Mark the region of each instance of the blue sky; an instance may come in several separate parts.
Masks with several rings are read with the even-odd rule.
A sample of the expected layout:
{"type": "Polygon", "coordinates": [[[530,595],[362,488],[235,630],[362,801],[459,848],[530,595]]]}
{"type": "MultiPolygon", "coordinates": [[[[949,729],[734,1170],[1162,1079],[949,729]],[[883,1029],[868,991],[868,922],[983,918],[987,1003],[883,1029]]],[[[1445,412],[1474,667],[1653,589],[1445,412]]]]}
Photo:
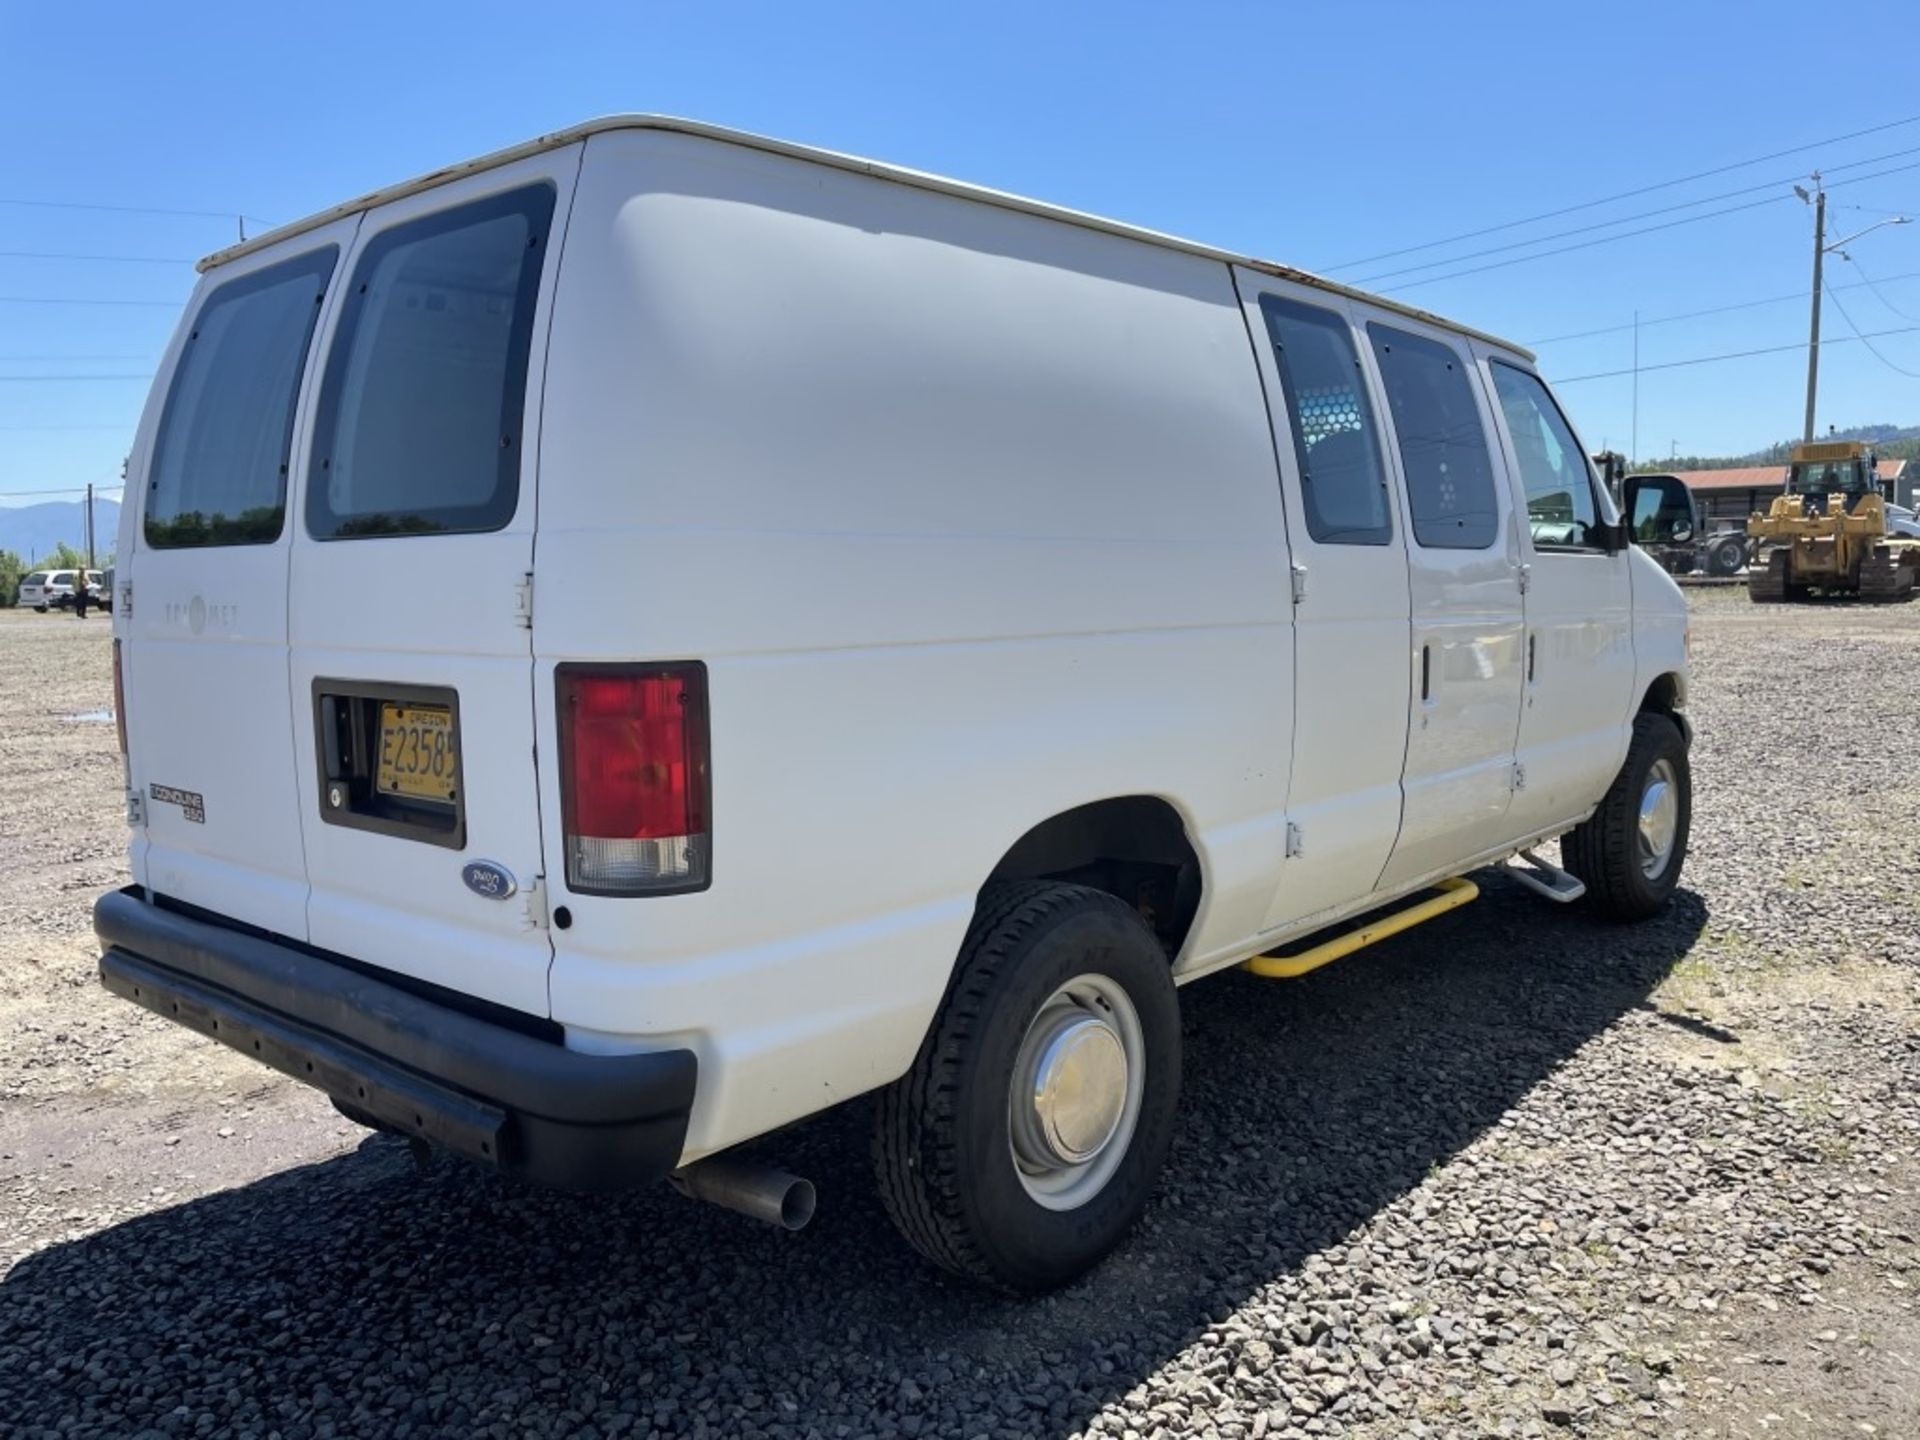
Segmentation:
{"type": "MultiPolygon", "coordinates": [[[[1377,280],[1399,297],[1525,342],[1772,297],[1795,298],[1642,329],[1642,365],[1804,341],[1812,222],[1787,182],[1820,164],[1834,173],[1831,224],[1841,236],[1902,209],[1920,219],[1920,96],[1903,68],[1920,47],[1920,9],[1872,0],[1810,15],[1799,5],[1505,3],[860,5],[382,3],[285,6],[205,0],[194,6],[0,6],[0,199],[210,212],[179,216],[0,203],[0,270],[0,492],[116,481],[151,370],[194,280],[190,260],[235,238],[235,213],[281,222],[377,186],[603,112],[661,110],[883,158],[1366,281],[1384,272],[1676,205],[1688,207],[1540,245],[1548,249],[1685,218],[1689,223],[1548,258],[1453,275],[1530,252],[1522,248],[1377,280]],[[1904,125],[1532,225],[1364,266],[1362,259],[1905,119],[1904,125]],[[36,258],[72,254],[142,257],[112,261],[36,258]]],[[[1821,423],[1920,422],[1920,223],[1877,230],[1828,267],[1839,301],[1862,331],[1915,330],[1823,350],[1821,423]]],[[[1739,451],[1797,432],[1803,400],[1804,351],[1641,374],[1638,454],[1739,451]]],[[[1562,392],[1589,445],[1627,449],[1635,424],[1628,377],[1569,383],[1562,392]]],[[[1630,367],[1633,332],[1624,330],[1540,346],[1543,369],[1556,380],[1630,367]]],[[[1828,304],[1826,333],[1848,335],[1848,322],[1828,304]]]]}

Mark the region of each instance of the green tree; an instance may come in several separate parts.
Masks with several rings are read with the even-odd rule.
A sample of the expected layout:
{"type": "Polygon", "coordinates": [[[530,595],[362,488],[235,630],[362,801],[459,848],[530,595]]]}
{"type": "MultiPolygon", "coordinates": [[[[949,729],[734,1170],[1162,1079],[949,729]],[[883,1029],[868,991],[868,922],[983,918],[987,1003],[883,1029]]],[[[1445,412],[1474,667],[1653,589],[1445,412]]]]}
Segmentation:
{"type": "Polygon", "coordinates": [[[39,566],[49,569],[74,569],[85,568],[86,563],[84,554],[74,547],[62,541],[40,559],[39,566]]]}
{"type": "Polygon", "coordinates": [[[20,583],[27,571],[25,564],[19,555],[9,550],[0,549],[0,608],[11,608],[17,604],[20,583]]]}

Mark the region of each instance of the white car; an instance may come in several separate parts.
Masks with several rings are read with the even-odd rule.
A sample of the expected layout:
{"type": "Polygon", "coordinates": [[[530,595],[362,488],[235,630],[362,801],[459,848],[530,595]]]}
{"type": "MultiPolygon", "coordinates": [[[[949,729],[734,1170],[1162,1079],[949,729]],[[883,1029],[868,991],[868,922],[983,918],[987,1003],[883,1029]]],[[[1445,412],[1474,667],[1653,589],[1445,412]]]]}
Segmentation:
{"type": "Polygon", "coordinates": [[[1885,507],[1887,519],[1887,528],[1890,535],[1912,538],[1920,538],[1920,517],[1912,508],[1891,504],[1885,507]]]}
{"type": "MultiPolygon", "coordinates": [[[[133,886],[96,907],[107,987],[324,1091],[356,1118],[550,1184],[613,1190],[672,1176],[691,1192],[795,1224],[812,1208],[806,1184],[733,1158],[733,1146],[874,1090],[880,1192],[906,1237],[941,1266],[1011,1290],[1061,1284],[1120,1241],[1147,1202],[1172,1140],[1181,1077],[1180,987],[1235,967],[1293,976],[1357,944],[1342,922],[1390,906],[1404,924],[1473,897],[1464,875],[1561,836],[1564,865],[1514,873],[1609,920],[1657,914],[1677,886],[1690,833],[1687,608],[1674,582],[1628,538],[1566,417],[1520,346],[1285,267],[923,174],[681,121],[633,117],[594,122],[331,209],[209,258],[138,428],[117,552],[133,886]]],[[[1692,512],[1678,480],[1649,477],[1652,511],[1692,512]]]]}
{"type": "MultiPolygon", "coordinates": [[[[30,608],[43,613],[52,608],[68,608],[73,604],[75,578],[82,572],[70,569],[32,571],[21,582],[16,605],[20,608],[30,608]]],[[[101,573],[97,571],[86,571],[89,597],[97,597],[103,593],[101,573]]]]}

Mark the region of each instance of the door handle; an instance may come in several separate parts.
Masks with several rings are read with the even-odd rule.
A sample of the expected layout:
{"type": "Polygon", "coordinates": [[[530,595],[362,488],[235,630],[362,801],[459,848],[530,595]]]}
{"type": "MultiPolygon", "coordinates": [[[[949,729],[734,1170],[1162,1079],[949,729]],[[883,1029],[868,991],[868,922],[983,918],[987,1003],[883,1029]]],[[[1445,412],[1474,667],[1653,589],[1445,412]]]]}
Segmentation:
{"type": "Polygon", "coordinates": [[[1421,656],[1421,703],[1427,703],[1431,697],[1431,643],[1422,645],[1421,656]]]}
{"type": "Polygon", "coordinates": [[[1530,631],[1527,638],[1527,656],[1526,677],[1529,684],[1533,682],[1535,674],[1536,636],[1530,631]]]}

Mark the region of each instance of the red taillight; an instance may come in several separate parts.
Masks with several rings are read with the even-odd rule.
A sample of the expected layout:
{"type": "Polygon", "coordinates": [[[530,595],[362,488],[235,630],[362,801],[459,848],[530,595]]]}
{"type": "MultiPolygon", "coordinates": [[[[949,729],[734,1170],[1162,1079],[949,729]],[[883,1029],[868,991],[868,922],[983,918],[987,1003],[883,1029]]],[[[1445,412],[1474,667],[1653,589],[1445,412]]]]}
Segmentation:
{"type": "Polygon", "coordinates": [[[128,754],[128,747],[123,674],[122,641],[116,638],[112,645],[113,705],[120,752],[124,761],[128,754]]]}
{"type": "Polygon", "coordinates": [[[626,895],[703,889],[710,879],[708,724],[705,667],[697,662],[649,667],[559,666],[556,675],[568,885],[575,892],[626,895]]]}

